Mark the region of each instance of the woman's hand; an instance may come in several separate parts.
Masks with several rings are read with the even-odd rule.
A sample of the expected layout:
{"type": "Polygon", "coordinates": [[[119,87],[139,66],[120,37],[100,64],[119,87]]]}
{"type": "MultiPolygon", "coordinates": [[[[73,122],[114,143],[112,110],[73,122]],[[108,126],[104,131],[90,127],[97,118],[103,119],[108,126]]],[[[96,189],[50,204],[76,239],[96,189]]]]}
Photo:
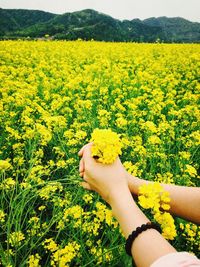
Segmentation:
{"type": "Polygon", "coordinates": [[[97,162],[91,155],[91,149],[92,143],[89,143],[82,148],[78,153],[81,157],[79,168],[80,176],[82,176],[85,182],[82,183],[82,186],[87,189],[95,191],[101,195],[104,200],[111,204],[112,198],[116,198],[119,194],[119,198],[123,190],[127,191],[128,187],[127,176],[126,178],[127,173],[118,157],[113,164],[106,165],[97,162]]]}

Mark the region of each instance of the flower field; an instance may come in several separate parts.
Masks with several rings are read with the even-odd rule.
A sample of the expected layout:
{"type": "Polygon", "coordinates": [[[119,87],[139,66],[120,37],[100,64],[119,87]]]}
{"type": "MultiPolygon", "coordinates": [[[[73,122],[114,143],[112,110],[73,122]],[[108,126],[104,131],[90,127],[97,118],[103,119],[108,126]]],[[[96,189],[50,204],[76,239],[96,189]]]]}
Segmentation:
{"type": "MultiPolygon", "coordinates": [[[[67,267],[76,266],[86,267],[101,266],[126,267],[131,266],[131,260],[125,253],[124,246],[125,240],[110,209],[97,194],[85,190],[80,186],[78,150],[90,140],[94,128],[110,129],[120,135],[123,145],[121,160],[129,172],[147,180],[191,186],[200,186],[200,177],[198,172],[200,155],[199,151],[200,137],[199,121],[200,117],[199,105],[200,101],[200,45],[113,43],[76,41],[72,42],[24,41],[0,41],[0,204],[0,265],[8,267],[23,267],[52,266],[67,267]]],[[[175,217],[176,235],[170,242],[180,251],[184,250],[192,252],[200,257],[200,227],[175,217]]],[[[146,209],[147,216],[153,216],[146,209]]]]}

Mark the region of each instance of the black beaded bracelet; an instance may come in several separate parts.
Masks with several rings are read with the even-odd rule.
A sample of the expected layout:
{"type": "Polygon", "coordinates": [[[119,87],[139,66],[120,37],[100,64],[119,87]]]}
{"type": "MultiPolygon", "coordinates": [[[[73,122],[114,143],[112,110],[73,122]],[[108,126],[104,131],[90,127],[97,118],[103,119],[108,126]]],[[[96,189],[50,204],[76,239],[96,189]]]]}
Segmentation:
{"type": "Polygon", "coordinates": [[[133,242],[139,234],[148,229],[154,229],[161,233],[161,231],[160,227],[156,224],[151,222],[147,222],[149,223],[144,224],[139,227],[135,228],[137,229],[133,231],[128,237],[126,241],[125,247],[126,253],[130,256],[132,256],[131,251],[132,244],[133,242]]]}

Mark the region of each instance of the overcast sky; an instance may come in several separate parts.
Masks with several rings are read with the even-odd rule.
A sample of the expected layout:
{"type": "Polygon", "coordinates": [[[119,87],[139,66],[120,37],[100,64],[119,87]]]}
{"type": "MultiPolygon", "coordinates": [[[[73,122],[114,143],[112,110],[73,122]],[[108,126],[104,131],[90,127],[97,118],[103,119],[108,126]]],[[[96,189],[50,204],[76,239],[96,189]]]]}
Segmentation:
{"type": "Polygon", "coordinates": [[[31,0],[0,0],[0,7],[3,8],[34,9],[48,11],[53,13],[60,14],[67,12],[71,12],[89,8],[99,11],[112,16],[112,17],[120,19],[131,19],[138,18],[143,19],[151,17],[165,16],[172,17],[182,17],[192,21],[200,22],[200,0],[31,0]]]}

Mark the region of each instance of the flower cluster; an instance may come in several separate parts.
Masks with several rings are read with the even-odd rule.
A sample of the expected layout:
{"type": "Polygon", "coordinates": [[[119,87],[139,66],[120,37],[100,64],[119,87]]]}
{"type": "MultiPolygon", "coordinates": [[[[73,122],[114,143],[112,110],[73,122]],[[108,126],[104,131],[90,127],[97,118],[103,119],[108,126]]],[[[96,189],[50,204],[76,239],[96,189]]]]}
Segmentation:
{"type": "Polygon", "coordinates": [[[182,238],[184,238],[186,242],[187,250],[188,251],[196,250],[200,250],[200,226],[198,226],[192,223],[187,223],[185,224],[181,222],[179,225],[179,231],[181,232],[182,238]]]}
{"type": "Polygon", "coordinates": [[[19,246],[23,243],[22,242],[25,238],[24,234],[20,231],[16,231],[18,232],[13,232],[11,233],[9,238],[8,241],[10,244],[10,245],[14,247],[19,246]]]}
{"type": "MultiPolygon", "coordinates": [[[[199,93],[200,87],[198,78],[200,46],[195,44],[151,44],[88,42],[81,41],[65,42],[19,41],[0,41],[1,70],[0,75],[0,119],[1,123],[0,150],[0,200],[1,266],[59,266],[61,257],[66,266],[102,266],[129,266],[123,247],[124,240],[117,222],[113,219],[111,211],[96,194],[89,193],[79,186],[80,180],[78,169],[79,161],[77,153],[83,144],[90,142],[90,137],[95,129],[111,129],[96,132],[95,137],[98,141],[98,147],[93,146],[96,157],[104,158],[105,163],[113,161],[119,155],[123,145],[123,153],[120,157],[127,171],[136,176],[142,177],[147,180],[189,186],[199,186],[199,176],[198,172],[200,135],[199,126],[199,93]],[[70,244],[78,245],[75,251],[71,248],[70,244]],[[106,151],[103,156],[101,150],[106,151]],[[100,150],[96,148],[104,146],[100,150]]],[[[157,187],[155,195],[153,190],[147,201],[145,197],[142,201],[148,209],[144,211],[148,217],[151,209],[168,237],[173,232],[172,219],[168,214],[169,197],[157,187]]],[[[181,221],[183,225],[179,227],[180,222],[176,218],[175,222],[177,235],[172,242],[178,250],[188,250],[200,257],[199,240],[199,229],[194,225],[188,226],[186,221],[181,221]]]]}
{"type": "Polygon", "coordinates": [[[0,223],[6,222],[5,221],[5,219],[6,215],[2,209],[0,209],[0,223]]]}
{"type": "Polygon", "coordinates": [[[11,169],[11,164],[7,161],[9,160],[0,160],[0,171],[3,171],[4,169],[4,171],[9,169],[10,167],[11,169]]]}
{"type": "Polygon", "coordinates": [[[28,267],[40,267],[41,265],[40,266],[39,262],[41,258],[37,252],[35,255],[31,255],[29,258],[28,263],[28,267]]]}
{"type": "Polygon", "coordinates": [[[150,184],[145,184],[139,187],[139,204],[145,209],[150,209],[154,217],[155,221],[159,223],[161,226],[162,231],[162,235],[167,239],[172,240],[176,237],[177,233],[176,232],[176,228],[174,222],[174,220],[170,213],[168,212],[170,208],[170,200],[169,193],[163,189],[163,188],[160,184],[156,183],[148,183],[150,184]]]}
{"type": "Polygon", "coordinates": [[[116,133],[109,129],[95,129],[92,134],[91,136],[91,140],[89,141],[93,142],[91,150],[92,152],[92,156],[97,159],[98,159],[99,162],[106,164],[110,164],[114,162],[118,156],[119,155],[121,154],[122,144],[119,137],[116,133]]]}

